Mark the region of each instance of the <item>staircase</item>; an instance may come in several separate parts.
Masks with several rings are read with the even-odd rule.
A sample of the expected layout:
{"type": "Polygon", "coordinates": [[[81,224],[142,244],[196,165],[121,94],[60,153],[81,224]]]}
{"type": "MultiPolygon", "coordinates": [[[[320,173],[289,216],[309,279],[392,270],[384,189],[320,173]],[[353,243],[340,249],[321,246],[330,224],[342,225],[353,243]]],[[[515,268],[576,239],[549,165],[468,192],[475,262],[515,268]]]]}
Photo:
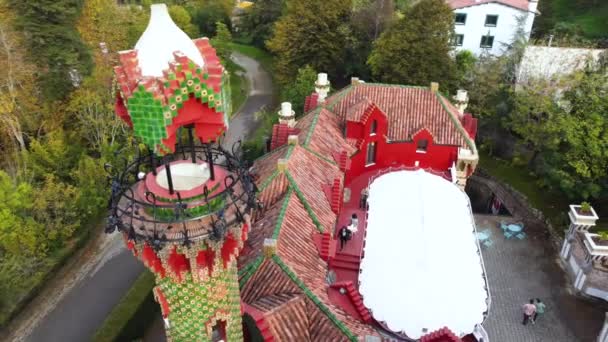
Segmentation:
{"type": "Polygon", "coordinates": [[[337,251],[335,258],[331,259],[330,264],[333,269],[337,268],[354,271],[359,272],[360,262],[360,257],[356,255],[344,254],[337,251]]]}
{"type": "Polygon", "coordinates": [[[361,318],[365,322],[370,322],[372,317],[370,311],[365,307],[363,303],[363,299],[360,294],[351,281],[344,281],[340,282],[336,282],[330,286],[337,289],[343,288],[345,291],[351,302],[354,306],[361,318]]]}
{"type": "Polygon", "coordinates": [[[337,245],[335,240],[332,238],[330,233],[326,231],[322,234],[320,242],[319,253],[321,258],[326,261],[333,259],[336,253],[336,249],[337,245]]]}

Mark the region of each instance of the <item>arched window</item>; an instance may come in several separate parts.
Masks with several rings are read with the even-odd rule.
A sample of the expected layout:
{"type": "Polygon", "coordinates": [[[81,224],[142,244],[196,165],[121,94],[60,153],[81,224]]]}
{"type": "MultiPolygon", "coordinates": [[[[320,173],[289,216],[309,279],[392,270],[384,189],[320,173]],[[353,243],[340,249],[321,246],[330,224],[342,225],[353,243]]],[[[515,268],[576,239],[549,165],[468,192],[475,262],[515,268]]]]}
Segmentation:
{"type": "Polygon", "coordinates": [[[371,124],[370,131],[370,135],[375,135],[377,130],[377,120],[373,120],[371,124]]]}

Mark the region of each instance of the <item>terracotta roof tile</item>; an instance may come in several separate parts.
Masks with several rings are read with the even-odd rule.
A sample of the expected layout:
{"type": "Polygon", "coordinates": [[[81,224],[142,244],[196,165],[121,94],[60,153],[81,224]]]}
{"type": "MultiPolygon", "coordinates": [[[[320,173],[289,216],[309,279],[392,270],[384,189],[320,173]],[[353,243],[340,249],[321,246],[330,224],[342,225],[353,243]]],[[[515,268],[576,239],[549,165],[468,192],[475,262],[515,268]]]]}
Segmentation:
{"type": "MultiPolygon", "coordinates": [[[[355,148],[347,143],[342,136],[342,133],[338,119],[335,115],[326,109],[322,109],[319,113],[309,141],[307,146],[314,151],[331,160],[333,159],[333,153],[345,151],[350,155],[355,152],[355,148]]],[[[309,129],[305,129],[307,134],[309,129]]],[[[304,143],[305,139],[300,141],[304,143]]]]}
{"type": "Polygon", "coordinates": [[[253,222],[248,238],[245,242],[245,246],[239,256],[238,261],[239,267],[243,267],[254,261],[258,257],[262,255],[264,239],[272,236],[274,230],[279,217],[282,202],[280,201],[271,206],[266,208],[266,209],[262,216],[256,214],[257,221],[253,222]]]}
{"type": "MultiPolygon", "coordinates": [[[[318,219],[321,226],[325,229],[333,229],[336,219],[336,214],[332,211],[331,206],[323,190],[323,185],[332,184],[335,178],[342,178],[343,176],[337,165],[328,162],[316,156],[300,146],[296,146],[288,162],[288,171],[310,207],[318,219]]],[[[333,158],[330,154],[328,158],[333,158]]]]}
{"type": "Polygon", "coordinates": [[[426,127],[433,136],[437,144],[466,146],[465,139],[453,120],[458,117],[458,113],[453,106],[446,110],[443,106],[437,95],[426,88],[376,84],[359,84],[347,92],[341,93],[342,97],[337,97],[334,105],[330,109],[337,115],[340,120],[344,120],[352,106],[358,104],[365,98],[372,102],[387,115],[389,130],[388,135],[389,139],[401,141],[412,139],[413,134],[426,127]]]}
{"type": "Polygon", "coordinates": [[[310,338],[309,329],[309,325],[310,323],[306,306],[306,300],[305,296],[301,295],[293,298],[287,303],[286,303],[275,310],[265,315],[265,319],[270,328],[275,339],[275,341],[283,341],[287,342],[296,341],[315,341],[310,338]]]}
{"type": "Polygon", "coordinates": [[[287,303],[291,300],[300,295],[299,293],[291,292],[283,292],[281,293],[277,293],[263,297],[262,297],[255,301],[250,304],[250,305],[263,312],[268,312],[278,308],[282,305],[287,303]]]}
{"type": "Polygon", "coordinates": [[[256,272],[242,288],[241,293],[242,300],[250,305],[254,306],[253,303],[258,303],[257,309],[260,309],[259,303],[262,303],[264,298],[272,297],[276,299],[276,295],[285,294],[301,293],[301,289],[295,284],[291,280],[281,269],[278,265],[270,259],[265,259],[256,272]]]}

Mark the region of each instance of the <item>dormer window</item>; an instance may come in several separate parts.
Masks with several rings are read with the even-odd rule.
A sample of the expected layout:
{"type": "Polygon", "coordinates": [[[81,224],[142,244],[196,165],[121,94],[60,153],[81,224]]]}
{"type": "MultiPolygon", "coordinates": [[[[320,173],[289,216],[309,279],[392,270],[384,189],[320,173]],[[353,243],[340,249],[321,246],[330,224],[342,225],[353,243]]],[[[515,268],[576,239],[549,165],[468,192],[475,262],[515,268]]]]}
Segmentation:
{"type": "Polygon", "coordinates": [[[419,153],[426,153],[428,145],[428,140],[426,139],[419,139],[417,143],[417,147],[416,152],[419,153]]]}
{"type": "Polygon", "coordinates": [[[370,127],[370,135],[375,135],[377,130],[377,120],[373,120],[370,127]]]}

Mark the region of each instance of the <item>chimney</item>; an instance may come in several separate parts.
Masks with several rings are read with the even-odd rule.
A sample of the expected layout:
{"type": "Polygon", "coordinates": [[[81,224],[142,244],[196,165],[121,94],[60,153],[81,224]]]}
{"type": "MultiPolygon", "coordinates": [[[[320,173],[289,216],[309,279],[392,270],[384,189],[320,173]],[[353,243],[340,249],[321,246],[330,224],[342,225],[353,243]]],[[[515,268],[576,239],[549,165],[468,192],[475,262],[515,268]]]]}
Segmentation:
{"type": "Polygon", "coordinates": [[[468,100],[469,100],[467,91],[462,89],[458,89],[456,94],[453,98],[455,102],[456,103],[454,103],[457,108],[460,115],[462,116],[468,105],[468,100]]]}
{"type": "Polygon", "coordinates": [[[318,103],[320,104],[324,103],[327,96],[329,92],[330,84],[329,80],[328,79],[328,75],[325,73],[319,73],[318,76],[317,80],[315,83],[315,91],[318,95],[318,103]]]}
{"type": "Polygon", "coordinates": [[[288,145],[298,145],[298,135],[289,135],[288,138],[288,145]]]}
{"type": "Polygon", "coordinates": [[[359,78],[357,77],[351,77],[351,85],[355,86],[359,84],[360,82],[359,78]]]}
{"type": "Polygon", "coordinates": [[[295,113],[292,109],[291,103],[289,102],[285,102],[281,103],[281,109],[278,114],[279,116],[279,123],[288,125],[288,127],[292,128],[294,127],[296,122],[295,119],[295,113]]]}
{"type": "Polygon", "coordinates": [[[265,240],[264,238],[263,248],[264,257],[269,258],[276,254],[277,244],[277,240],[275,239],[266,238],[265,240]]]}
{"type": "Polygon", "coordinates": [[[433,92],[435,92],[439,91],[439,84],[436,82],[431,82],[430,86],[430,90],[433,92]]]}

